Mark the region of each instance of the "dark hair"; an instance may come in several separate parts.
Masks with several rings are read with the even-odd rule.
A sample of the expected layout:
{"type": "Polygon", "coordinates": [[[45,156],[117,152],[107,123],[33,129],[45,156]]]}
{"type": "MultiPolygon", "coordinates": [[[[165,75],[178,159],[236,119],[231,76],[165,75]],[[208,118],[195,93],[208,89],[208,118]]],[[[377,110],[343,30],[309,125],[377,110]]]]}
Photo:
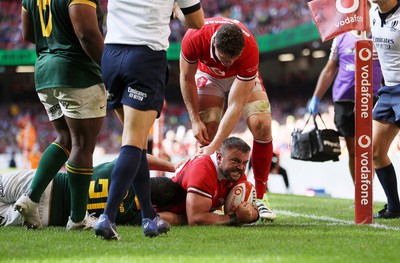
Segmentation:
{"type": "Polygon", "coordinates": [[[249,145],[243,140],[237,137],[228,137],[228,138],[224,140],[221,147],[220,146],[220,150],[222,154],[226,151],[233,150],[231,149],[236,149],[244,153],[246,153],[250,152],[251,149],[249,145]]]}
{"type": "Polygon", "coordinates": [[[181,193],[181,186],[171,180],[170,178],[160,176],[162,177],[152,177],[150,178],[151,182],[151,198],[153,205],[160,206],[164,206],[176,202],[176,200],[181,193]]]}
{"type": "Polygon", "coordinates": [[[228,56],[232,58],[238,56],[244,48],[244,38],[242,30],[240,27],[234,24],[223,24],[218,30],[214,38],[216,49],[223,54],[228,56]]]}

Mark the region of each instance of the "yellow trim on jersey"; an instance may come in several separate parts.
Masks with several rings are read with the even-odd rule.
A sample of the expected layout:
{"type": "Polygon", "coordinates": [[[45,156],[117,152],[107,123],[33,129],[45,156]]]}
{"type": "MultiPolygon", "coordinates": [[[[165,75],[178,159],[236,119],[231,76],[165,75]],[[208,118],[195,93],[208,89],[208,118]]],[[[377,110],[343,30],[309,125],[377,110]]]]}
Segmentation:
{"type": "Polygon", "coordinates": [[[40,24],[41,24],[42,36],[44,37],[48,37],[51,35],[52,29],[52,11],[50,7],[51,5],[50,0],[40,0],[36,2],[39,10],[40,24]],[[47,24],[44,18],[44,14],[43,14],[46,9],[48,13],[48,15],[47,24]]]}
{"type": "Polygon", "coordinates": [[[136,207],[139,211],[140,209],[140,204],[138,199],[136,195],[134,198],[134,200],[136,204],[136,207]]]}
{"type": "Polygon", "coordinates": [[[91,6],[95,8],[97,7],[96,3],[93,2],[88,0],[73,0],[71,1],[69,6],[71,6],[77,4],[85,4],[91,6]]]}
{"type": "Polygon", "coordinates": [[[107,198],[108,196],[108,188],[109,180],[104,178],[105,179],[99,179],[98,181],[98,185],[101,186],[101,191],[99,192],[98,190],[96,193],[95,188],[96,183],[93,179],[90,183],[89,188],[89,198],[92,199],[103,198],[107,198]]]}

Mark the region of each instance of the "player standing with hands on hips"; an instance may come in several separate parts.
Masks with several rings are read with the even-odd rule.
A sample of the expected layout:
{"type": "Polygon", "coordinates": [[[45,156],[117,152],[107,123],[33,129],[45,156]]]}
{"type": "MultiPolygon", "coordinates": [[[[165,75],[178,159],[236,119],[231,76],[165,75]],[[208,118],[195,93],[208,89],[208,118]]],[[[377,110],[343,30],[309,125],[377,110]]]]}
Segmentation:
{"type": "Polygon", "coordinates": [[[400,129],[400,27],[399,23],[400,17],[400,3],[396,0],[373,0],[371,1],[379,6],[371,8],[370,12],[372,39],[377,50],[385,83],[378,91],[379,98],[373,110],[373,158],[375,171],[385,193],[387,200],[387,205],[374,216],[374,218],[390,219],[391,218],[400,218],[400,204],[398,192],[396,173],[392,163],[388,155],[388,151],[392,142],[397,135],[400,129]]]}
{"type": "Polygon", "coordinates": [[[169,24],[172,12],[189,27],[200,28],[204,25],[204,15],[199,0],[177,0],[177,6],[174,0],[163,1],[159,0],[145,1],[133,1],[109,0],[107,22],[108,31],[105,40],[105,46],[102,58],[102,73],[108,93],[108,107],[115,110],[118,117],[123,124],[122,143],[119,156],[111,175],[112,179],[109,191],[109,195],[104,213],[100,216],[94,228],[96,236],[100,235],[103,239],[120,239],[115,227],[115,219],[121,202],[127,190],[132,184],[139,201],[143,220],[142,229],[145,236],[152,237],[170,231],[170,225],[158,217],[151,202],[150,187],[150,176],[146,153],[149,131],[155,120],[160,114],[164,102],[167,76],[167,62],[166,51],[170,45],[168,40],[170,33],[169,24]]]}
{"type": "Polygon", "coordinates": [[[210,155],[218,150],[224,140],[230,135],[242,115],[254,138],[251,156],[257,194],[257,202],[261,220],[274,220],[276,215],[269,206],[266,194],[266,185],[271,165],[273,151],[272,140],[270,103],[258,71],[259,57],[257,42],[246,27],[237,20],[219,17],[206,19],[205,24],[200,30],[188,29],[182,41],[182,47],[180,61],[180,83],[184,101],[188,110],[195,138],[202,147],[198,153],[210,155]],[[227,108],[224,115],[225,97],[227,97],[227,108]]]}

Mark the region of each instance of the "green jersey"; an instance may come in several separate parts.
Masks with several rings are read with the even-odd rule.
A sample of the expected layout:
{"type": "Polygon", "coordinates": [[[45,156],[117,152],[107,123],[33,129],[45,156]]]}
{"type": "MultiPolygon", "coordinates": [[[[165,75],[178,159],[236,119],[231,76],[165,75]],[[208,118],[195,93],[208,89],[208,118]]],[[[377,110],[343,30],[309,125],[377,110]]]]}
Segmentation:
{"type": "MultiPolygon", "coordinates": [[[[94,168],[93,174],[89,190],[89,198],[87,207],[88,213],[94,213],[97,218],[103,211],[106,205],[108,194],[108,189],[110,185],[110,181],[112,170],[115,164],[116,160],[112,161],[112,162],[100,164],[94,168]]],[[[50,220],[48,225],[59,226],[65,226],[67,222],[70,211],[70,195],[68,178],[66,173],[58,173],[53,181],[53,195],[51,201],[50,220]]],[[[132,186],[131,186],[125,196],[119,208],[119,211],[116,218],[116,224],[141,225],[141,215],[138,207],[140,207],[132,186]]]]}
{"type": "Polygon", "coordinates": [[[34,25],[34,30],[36,46],[36,52],[38,57],[35,64],[35,82],[37,91],[46,88],[82,88],[89,87],[102,82],[100,67],[97,63],[90,58],[83,49],[75,33],[68,11],[69,6],[76,3],[89,5],[95,7],[99,19],[98,23],[101,31],[103,22],[103,11],[97,0],[22,0],[23,7],[29,14],[34,25]]]}

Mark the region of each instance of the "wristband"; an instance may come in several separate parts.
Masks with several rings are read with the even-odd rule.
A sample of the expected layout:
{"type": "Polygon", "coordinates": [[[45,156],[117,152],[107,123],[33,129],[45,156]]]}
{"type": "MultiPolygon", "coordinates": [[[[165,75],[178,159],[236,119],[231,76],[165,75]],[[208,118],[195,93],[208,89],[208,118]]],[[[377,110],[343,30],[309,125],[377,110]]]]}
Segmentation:
{"type": "Polygon", "coordinates": [[[238,219],[236,214],[234,212],[233,214],[229,214],[230,224],[231,225],[237,225],[238,223],[238,219]]]}

